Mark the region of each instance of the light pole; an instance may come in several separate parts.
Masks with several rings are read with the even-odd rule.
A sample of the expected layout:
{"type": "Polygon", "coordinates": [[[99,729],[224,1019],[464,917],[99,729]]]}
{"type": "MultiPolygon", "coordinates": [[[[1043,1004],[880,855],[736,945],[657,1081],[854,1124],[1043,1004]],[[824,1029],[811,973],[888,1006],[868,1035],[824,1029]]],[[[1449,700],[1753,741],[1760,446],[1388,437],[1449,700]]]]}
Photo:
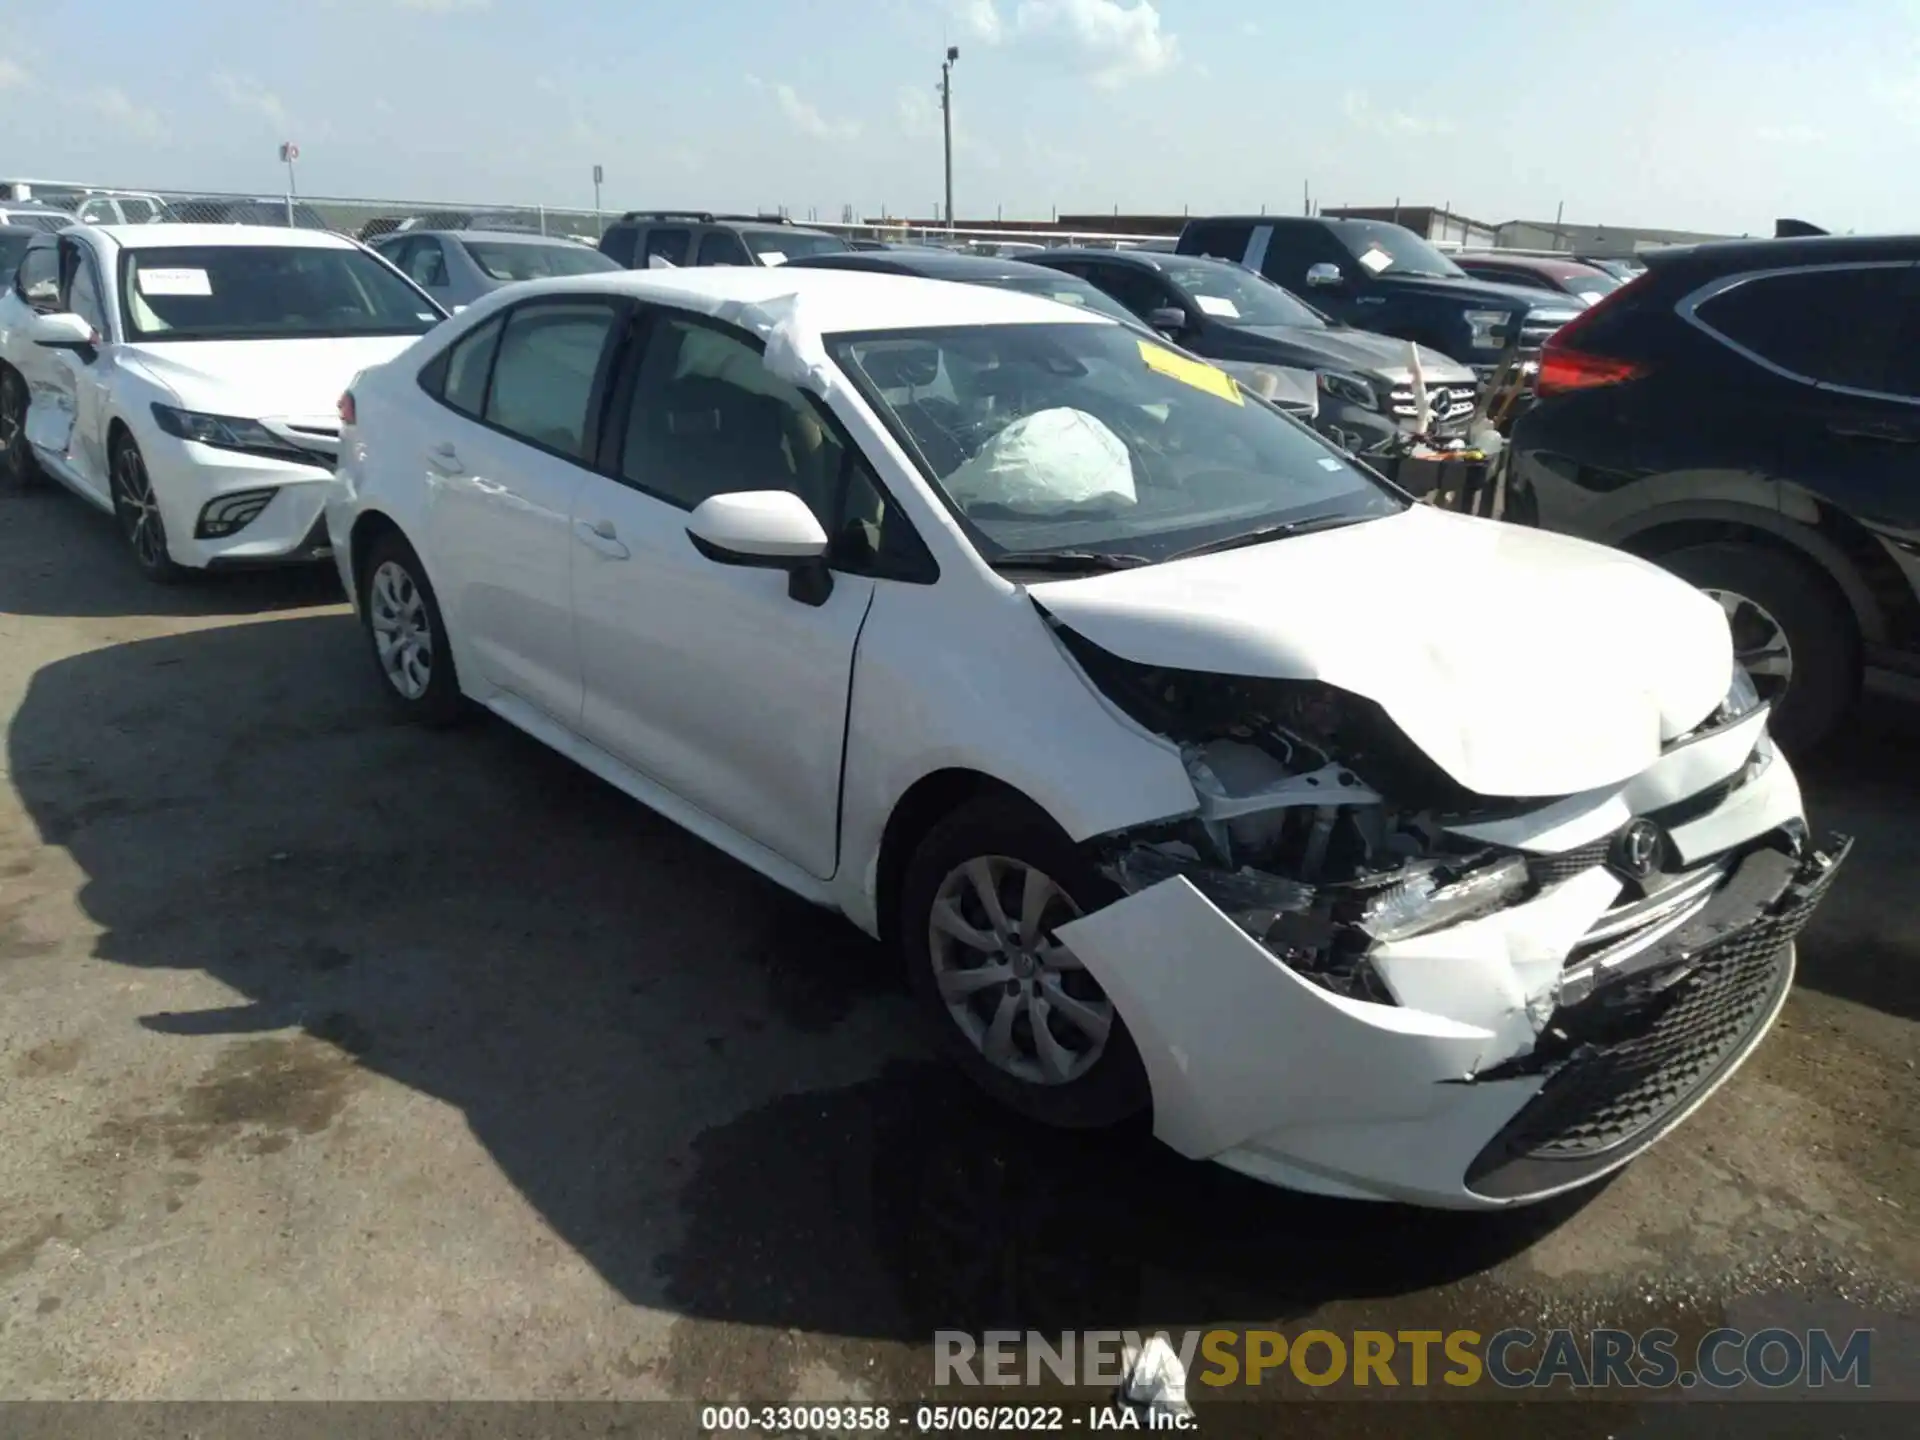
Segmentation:
{"type": "Polygon", "coordinates": [[[603,182],[604,174],[602,165],[594,164],[592,171],[594,191],[594,221],[596,237],[600,234],[602,227],[601,187],[603,182]]]}
{"type": "Polygon", "coordinates": [[[295,163],[299,157],[299,148],[294,142],[282,142],[279,148],[279,158],[287,167],[287,195],[286,202],[287,224],[290,229],[295,226],[294,204],[297,193],[295,178],[295,163]]]}
{"type": "Polygon", "coordinates": [[[943,119],[945,174],[945,216],[948,232],[952,233],[954,228],[952,123],[951,118],[951,70],[959,57],[958,46],[948,46],[942,68],[941,95],[943,119]]]}

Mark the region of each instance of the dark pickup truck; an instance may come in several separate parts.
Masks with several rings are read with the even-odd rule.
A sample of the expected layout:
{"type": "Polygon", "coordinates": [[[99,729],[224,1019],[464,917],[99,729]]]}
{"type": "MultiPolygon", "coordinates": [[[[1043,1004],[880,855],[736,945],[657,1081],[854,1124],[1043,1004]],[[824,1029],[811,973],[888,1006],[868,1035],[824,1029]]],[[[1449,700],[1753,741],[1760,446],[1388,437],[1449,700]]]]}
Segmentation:
{"type": "Polygon", "coordinates": [[[1474,279],[1413,231],[1387,222],[1308,217],[1256,216],[1189,220],[1178,239],[1177,252],[1231,259],[1308,298],[1313,305],[1341,323],[1413,341],[1454,358],[1485,378],[1497,367],[1517,330],[1521,358],[1532,359],[1548,335],[1575,317],[1580,307],[1533,290],[1474,279]]]}

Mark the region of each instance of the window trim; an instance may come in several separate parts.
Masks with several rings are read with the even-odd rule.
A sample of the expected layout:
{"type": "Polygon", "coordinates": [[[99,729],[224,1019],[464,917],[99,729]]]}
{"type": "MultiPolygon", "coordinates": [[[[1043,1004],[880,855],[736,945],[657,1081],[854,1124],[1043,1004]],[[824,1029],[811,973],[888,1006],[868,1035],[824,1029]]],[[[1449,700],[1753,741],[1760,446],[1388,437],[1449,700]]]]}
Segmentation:
{"type": "Polygon", "coordinates": [[[1675,306],[1677,316],[1719,344],[1778,377],[1831,394],[1871,399],[1920,407],[1920,396],[1909,396],[1842,385],[1796,372],[1763,356],[1719,330],[1698,314],[1699,307],[1748,283],[1794,275],[1867,270],[1899,270],[1920,273],[1920,266],[1911,260],[1861,261],[1793,265],[1741,272],[1717,278],[1682,298],[1675,306]]]}
{"type": "Polygon", "coordinates": [[[422,365],[414,377],[419,388],[450,414],[525,447],[599,474],[603,451],[608,401],[618,366],[626,348],[634,302],[625,296],[589,292],[582,294],[543,294],[526,297],[492,311],[445,345],[422,365]],[[582,442],[583,455],[569,454],[490,421],[485,414],[491,402],[498,355],[508,325],[515,314],[529,308],[582,304],[596,304],[610,311],[612,319],[589,392],[582,442]],[[498,329],[489,355],[482,395],[482,413],[476,416],[450,404],[445,397],[445,369],[440,370],[438,391],[428,386],[426,375],[444,360],[450,362],[451,352],[479,331],[497,323],[498,329]]]}
{"type": "MultiPolygon", "coordinates": [[[[603,403],[604,417],[595,474],[687,516],[695,509],[623,475],[621,465],[640,370],[656,325],[663,319],[705,328],[737,341],[764,360],[766,344],[761,336],[711,315],[655,301],[633,304],[622,343],[619,367],[603,403]]],[[[933,584],[939,579],[940,564],[867,452],[856,443],[845,425],[818,396],[794,386],[848,457],[858,457],[883,504],[899,517],[911,536],[909,547],[914,553],[905,566],[851,565],[839,551],[839,532],[844,526],[849,477],[844,473],[835,478],[835,530],[829,533],[828,568],[842,574],[917,584],[933,584]]]]}
{"type": "MultiPolygon", "coordinates": [[[[100,307],[102,325],[97,327],[103,343],[110,343],[117,339],[117,305],[104,283],[104,272],[92,249],[73,236],[63,234],[58,237],[58,249],[63,252],[70,246],[76,258],[76,276],[80,266],[86,267],[91,275],[96,297],[100,307]]],[[[65,274],[64,259],[57,261],[60,290],[59,303],[71,312],[71,301],[72,279],[65,274]]]]}

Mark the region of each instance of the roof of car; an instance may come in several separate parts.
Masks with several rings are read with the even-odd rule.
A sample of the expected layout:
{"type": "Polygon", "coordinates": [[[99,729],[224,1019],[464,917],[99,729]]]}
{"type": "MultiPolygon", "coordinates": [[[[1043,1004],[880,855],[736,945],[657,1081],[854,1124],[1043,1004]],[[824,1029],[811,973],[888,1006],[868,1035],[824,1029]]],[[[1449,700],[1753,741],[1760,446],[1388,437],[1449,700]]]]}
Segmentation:
{"type": "Polygon", "coordinates": [[[1246,267],[1223,257],[1150,251],[1109,249],[1097,247],[1063,247],[1048,252],[1048,258],[1069,258],[1111,264],[1117,263],[1139,269],[1163,272],[1170,267],[1183,269],[1196,265],[1216,265],[1245,272],[1246,267]]]}
{"type": "Polygon", "coordinates": [[[219,224],[162,223],[82,227],[104,235],[122,248],[131,249],[200,246],[271,246],[357,249],[356,242],[330,231],[307,228],[219,224]]]}
{"type": "Polygon", "coordinates": [[[1095,312],[1071,310],[1038,295],[903,275],[806,267],[791,264],[771,267],[722,266],[604,272],[575,277],[527,282],[512,288],[509,297],[521,299],[536,291],[628,294],[713,315],[755,329],[766,330],[789,318],[812,334],[977,325],[1041,323],[1117,323],[1095,312]]]}
{"type": "Polygon", "coordinates": [[[1875,235],[1745,239],[1657,247],[1637,253],[1636,259],[1653,264],[1692,263],[1724,269],[1872,261],[1908,261],[1920,259],[1920,237],[1908,235],[1875,235]]]}
{"type": "Polygon", "coordinates": [[[373,237],[371,242],[377,245],[422,237],[431,237],[467,241],[476,240],[512,243],[542,243],[560,246],[576,246],[580,243],[572,237],[564,235],[543,235],[536,231],[504,229],[455,229],[451,228],[392,231],[373,237]]]}
{"type": "Polygon", "coordinates": [[[787,264],[810,269],[858,270],[873,273],[903,274],[973,283],[1034,273],[1041,268],[1026,259],[970,254],[929,247],[897,247],[884,251],[851,251],[796,257],[787,264]]]}
{"type": "Polygon", "coordinates": [[[1516,255],[1495,251],[1460,251],[1449,256],[1458,263],[1476,261],[1504,265],[1560,279],[1574,279],[1599,273],[1593,266],[1577,259],[1527,255],[1516,255]]]}

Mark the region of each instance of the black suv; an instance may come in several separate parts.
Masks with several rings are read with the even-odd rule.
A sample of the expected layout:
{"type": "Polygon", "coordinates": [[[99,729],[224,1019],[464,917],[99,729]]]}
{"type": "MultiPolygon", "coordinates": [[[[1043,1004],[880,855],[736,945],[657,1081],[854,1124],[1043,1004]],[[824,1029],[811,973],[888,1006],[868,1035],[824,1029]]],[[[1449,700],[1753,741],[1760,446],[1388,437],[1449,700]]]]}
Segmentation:
{"type": "Polygon", "coordinates": [[[624,214],[604,232],[597,248],[615,262],[629,269],[649,269],[657,263],[672,267],[696,265],[777,265],[798,256],[848,251],[848,242],[827,232],[799,227],[778,216],[743,216],[690,211],[633,211],[624,214]]]}
{"type": "Polygon", "coordinates": [[[1864,665],[1920,672],[1920,238],[1823,238],[1710,243],[1648,252],[1649,271],[1599,303],[1550,339],[1541,357],[1536,404],[1516,424],[1510,516],[1616,545],[1653,560],[1714,595],[1729,615],[1736,652],[1776,707],[1773,728],[1788,746],[1809,747],[1831,731],[1859,687],[1864,665]]]}
{"type": "Polygon", "coordinates": [[[1308,299],[1319,310],[1348,325],[1417,342],[1469,366],[1484,378],[1496,369],[1517,329],[1520,356],[1530,358],[1549,334],[1580,312],[1579,302],[1545,296],[1539,290],[1475,280],[1425,240],[1404,227],[1386,222],[1305,217],[1257,216],[1189,220],[1178,240],[1177,253],[1213,256],[1237,262],[1308,299]]]}
{"type": "MultiPolygon", "coordinates": [[[[1033,264],[1087,280],[1192,353],[1217,362],[1267,363],[1315,373],[1319,392],[1317,428],[1356,454],[1377,453],[1390,447],[1415,426],[1416,404],[1408,342],[1332,322],[1296,296],[1238,264],[1209,257],[1127,250],[1059,249],[1028,257],[1033,264]]],[[[1431,433],[1448,437],[1465,434],[1476,403],[1476,378],[1466,367],[1442,354],[1421,346],[1423,378],[1432,410],[1431,433]]]]}

